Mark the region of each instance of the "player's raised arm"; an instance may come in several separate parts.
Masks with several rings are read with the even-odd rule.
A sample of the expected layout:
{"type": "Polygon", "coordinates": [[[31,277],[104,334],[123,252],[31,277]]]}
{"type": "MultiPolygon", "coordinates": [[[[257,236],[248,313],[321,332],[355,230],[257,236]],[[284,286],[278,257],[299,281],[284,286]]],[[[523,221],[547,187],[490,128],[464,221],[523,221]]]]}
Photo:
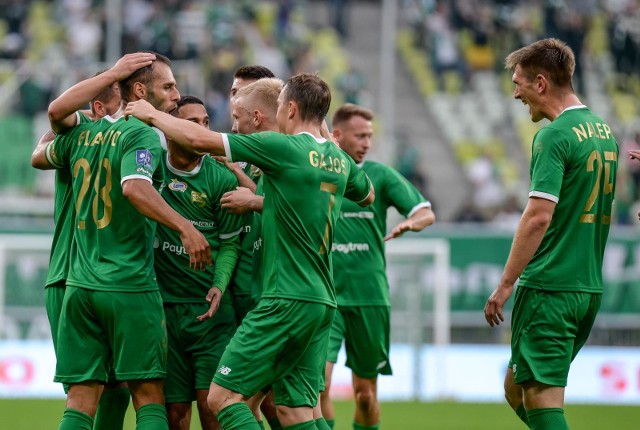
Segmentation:
{"type": "Polygon", "coordinates": [[[76,121],[75,112],[84,107],[94,98],[108,87],[121,80],[126,78],[139,69],[150,65],[156,59],[155,54],[143,52],[124,55],[113,67],[104,72],[76,84],[67,90],[53,101],[51,103],[48,108],[48,114],[52,130],[57,133],[76,125],[76,121]]]}
{"type": "Polygon", "coordinates": [[[170,139],[180,145],[199,153],[217,155],[225,155],[225,150],[222,135],[219,133],[202,127],[197,124],[187,120],[180,119],[166,113],[157,110],[145,100],[139,100],[137,101],[128,103],[124,112],[125,117],[133,116],[159,129],[170,139]]]}
{"type": "Polygon", "coordinates": [[[34,168],[42,170],[49,170],[54,168],[49,161],[46,156],[46,151],[47,145],[53,141],[56,135],[50,130],[49,130],[40,138],[32,154],[31,160],[31,164],[34,168]]]}

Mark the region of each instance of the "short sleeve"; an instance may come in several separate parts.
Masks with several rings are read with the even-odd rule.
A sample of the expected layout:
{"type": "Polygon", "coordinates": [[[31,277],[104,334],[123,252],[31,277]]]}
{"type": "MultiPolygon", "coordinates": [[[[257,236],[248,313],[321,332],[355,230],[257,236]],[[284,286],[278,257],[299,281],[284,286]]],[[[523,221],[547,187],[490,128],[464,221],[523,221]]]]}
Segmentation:
{"type": "Polygon", "coordinates": [[[543,198],[557,203],[558,202],[566,165],[569,158],[569,143],[564,139],[560,139],[554,135],[554,131],[550,129],[543,129],[537,133],[533,140],[531,166],[530,172],[531,180],[531,184],[529,196],[543,198]]]}
{"type": "Polygon", "coordinates": [[[351,157],[346,157],[350,166],[350,170],[345,191],[345,197],[357,203],[364,201],[369,195],[371,191],[371,181],[363,170],[357,166],[351,157]]]}
{"type": "Polygon", "coordinates": [[[163,152],[158,134],[149,127],[145,125],[140,126],[128,131],[123,147],[123,155],[121,165],[121,184],[130,179],[144,179],[153,182],[154,174],[160,164],[163,152]]]}
{"type": "Polygon", "coordinates": [[[288,140],[285,135],[273,132],[263,132],[246,135],[228,134],[222,134],[225,147],[226,158],[230,161],[244,161],[256,166],[266,173],[273,173],[281,166],[283,158],[286,157],[287,144],[288,140]]]}
{"type": "Polygon", "coordinates": [[[69,148],[65,135],[57,135],[54,140],[47,144],[45,151],[46,158],[50,165],[57,169],[65,168],[68,164],[69,148]]]}
{"type": "Polygon", "coordinates": [[[385,180],[384,185],[386,189],[383,195],[387,198],[389,205],[397,209],[399,213],[406,217],[410,216],[418,210],[425,207],[431,207],[431,205],[411,183],[397,171],[389,167],[385,166],[385,171],[384,176],[385,180]]]}

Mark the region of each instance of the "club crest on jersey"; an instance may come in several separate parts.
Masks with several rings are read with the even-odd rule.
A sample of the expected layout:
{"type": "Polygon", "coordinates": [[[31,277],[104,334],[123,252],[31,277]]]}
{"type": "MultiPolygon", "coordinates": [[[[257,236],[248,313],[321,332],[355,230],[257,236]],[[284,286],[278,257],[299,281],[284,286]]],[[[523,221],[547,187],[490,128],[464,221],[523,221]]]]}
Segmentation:
{"type": "Polygon", "coordinates": [[[191,201],[197,206],[202,208],[206,205],[206,201],[207,195],[204,193],[197,192],[192,190],[191,195],[191,201]]]}
{"type": "Polygon", "coordinates": [[[186,183],[179,181],[175,178],[170,181],[172,182],[168,184],[168,188],[173,191],[179,192],[183,192],[184,193],[188,187],[186,183]]]}
{"type": "Polygon", "coordinates": [[[136,150],[136,164],[139,166],[144,166],[150,168],[152,167],[152,160],[153,156],[149,150],[144,149],[142,150],[136,150]]]}

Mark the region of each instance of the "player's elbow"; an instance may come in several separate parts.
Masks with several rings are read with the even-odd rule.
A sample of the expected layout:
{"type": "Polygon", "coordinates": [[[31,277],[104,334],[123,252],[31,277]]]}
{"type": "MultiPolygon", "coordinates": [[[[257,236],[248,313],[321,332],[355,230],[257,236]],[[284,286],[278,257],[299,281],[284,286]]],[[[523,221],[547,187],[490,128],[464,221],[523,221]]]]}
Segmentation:
{"type": "Polygon", "coordinates": [[[138,179],[129,179],[122,183],[122,193],[124,197],[132,203],[138,200],[140,193],[145,191],[141,187],[146,181],[138,179]]]}
{"type": "Polygon", "coordinates": [[[371,205],[375,200],[375,191],[373,187],[374,186],[371,186],[370,191],[367,197],[363,200],[358,203],[359,206],[364,207],[371,205]]]}

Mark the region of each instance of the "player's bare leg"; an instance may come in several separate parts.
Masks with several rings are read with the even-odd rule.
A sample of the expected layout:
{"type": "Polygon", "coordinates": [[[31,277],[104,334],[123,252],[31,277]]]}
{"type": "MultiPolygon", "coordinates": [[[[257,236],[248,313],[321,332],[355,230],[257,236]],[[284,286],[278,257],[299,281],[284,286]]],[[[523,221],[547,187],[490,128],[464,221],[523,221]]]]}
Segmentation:
{"type": "Polygon", "coordinates": [[[564,398],[565,388],[563,387],[546,385],[536,381],[530,381],[523,384],[524,394],[524,405],[526,409],[530,427],[542,430],[569,430],[564,414],[564,398]]]}
{"type": "Polygon", "coordinates": [[[379,404],[377,398],[377,378],[366,379],[353,374],[353,386],[356,404],[354,422],[366,426],[371,426],[379,424],[380,414],[379,404]]]}
{"type": "MultiPolygon", "coordinates": [[[[200,420],[202,430],[217,430],[222,429],[217,419],[212,411],[209,407],[207,402],[208,390],[196,390],[196,399],[200,420]]],[[[188,430],[188,427],[185,429],[188,430]]]]}
{"type": "Polygon", "coordinates": [[[231,427],[232,428],[242,428],[248,430],[261,430],[255,417],[247,404],[248,398],[239,393],[234,392],[217,384],[212,381],[207,398],[207,404],[216,417],[223,428],[231,427]]]}
{"type": "Polygon", "coordinates": [[[189,430],[192,416],[192,407],[191,403],[181,402],[174,402],[170,403],[166,403],[165,407],[166,407],[170,430],[189,430]]]}
{"type": "Polygon", "coordinates": [[[524,392],[522,386],[515,383],[514,378],[513,369],[508,368],[505,376],[504,385],[505,398],[518,417],[528,426],[528,421],[524,404],[524,392]]]}
{"type": "Polygon", "coordinates": [[[334,363],[326,362],[325,369],[325,390],[320,393],[320,403],[323,417],[329,422],[333,422],[335,419],[335,413],[332,399],[330,394],[330,390],[332,382],[332,374],[334,363]]]}
{"type": "Polygon", "coordinates": [[[131,392],[134,409],[136,410],[136,428],[155,429],[168,429],[168,422],[167,413],[164,405],[163,380],[159,379],[151,379],[147,380],[137,380],[127,381],[131,392]]]}

